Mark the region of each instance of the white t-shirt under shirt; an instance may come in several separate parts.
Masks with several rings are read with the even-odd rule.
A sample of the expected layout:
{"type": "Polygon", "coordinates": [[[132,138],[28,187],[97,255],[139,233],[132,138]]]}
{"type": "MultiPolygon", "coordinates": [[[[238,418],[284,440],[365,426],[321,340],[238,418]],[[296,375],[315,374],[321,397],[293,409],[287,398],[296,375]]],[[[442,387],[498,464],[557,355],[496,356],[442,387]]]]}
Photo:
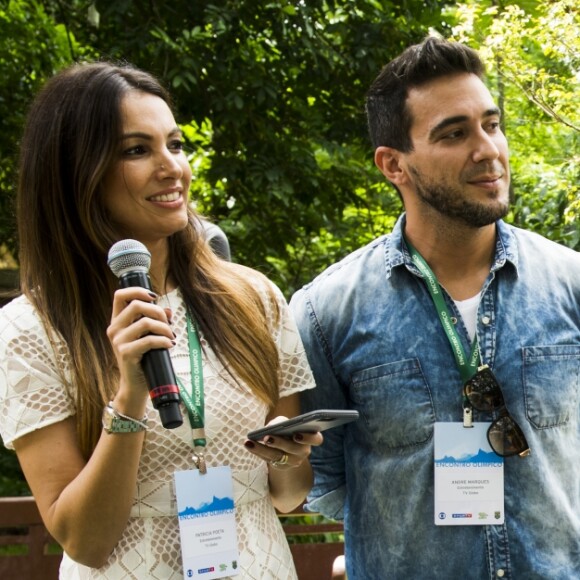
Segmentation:
{"type": "Polygon", "coordinates": [[[454,302],[459,311],[466,328],[471,341],[473,341],[476,332],[477,312],[481,297],[481,293],[479,293],[468,299],[460,301],[454,300],[454,302]]]}

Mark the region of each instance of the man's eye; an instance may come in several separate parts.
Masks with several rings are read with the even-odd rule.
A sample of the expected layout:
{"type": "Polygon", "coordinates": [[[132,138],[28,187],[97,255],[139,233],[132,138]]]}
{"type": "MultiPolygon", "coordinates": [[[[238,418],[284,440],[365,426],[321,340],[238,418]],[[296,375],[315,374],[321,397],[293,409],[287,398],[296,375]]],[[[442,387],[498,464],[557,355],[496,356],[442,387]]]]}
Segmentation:
{"type": "Polygon", "coordinates": [[[456,130],[451,132],[444,135],[443,138],[445,140],[454,140],[459,138],[464,135],[462,130],[456,130]]]}

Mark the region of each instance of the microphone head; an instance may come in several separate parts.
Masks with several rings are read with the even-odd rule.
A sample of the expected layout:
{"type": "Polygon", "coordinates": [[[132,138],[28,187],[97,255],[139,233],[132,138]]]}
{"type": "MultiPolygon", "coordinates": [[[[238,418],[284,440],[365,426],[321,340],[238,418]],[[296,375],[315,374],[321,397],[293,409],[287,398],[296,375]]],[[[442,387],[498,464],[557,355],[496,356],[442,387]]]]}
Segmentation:
{"type": "Polygon", "coordinates": [[[116,242],[110,249],[108,255],[108,264],[115,276],[119,278],[128,272],[135,271],[141,271],[148,273],[151,262],[151,256],[145,245],[136,240],[131,239],[127,239],[116,242]]]}

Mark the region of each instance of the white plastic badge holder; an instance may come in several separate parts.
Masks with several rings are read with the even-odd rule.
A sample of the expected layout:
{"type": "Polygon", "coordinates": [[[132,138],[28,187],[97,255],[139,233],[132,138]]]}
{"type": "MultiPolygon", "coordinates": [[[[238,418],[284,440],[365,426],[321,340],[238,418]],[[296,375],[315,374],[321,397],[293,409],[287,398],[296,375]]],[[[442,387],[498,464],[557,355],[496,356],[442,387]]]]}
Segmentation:
{"type": "Polygon", "coordinates": [[[491,525],[504,523],[504,489],[503,458],[494,453],[487,440],[488,423],[473,423],[473,428],[465,428],[462,423],[435,423],[435,459],[434,463],[435,485],[435,525],[441,526],[460,525],[491,525]]]}
{"type": "Polygon", "coordinates": [[[207,473],[201,474],[199,470],[193,470],[174,472],[175,480],[184,576],[186,580],[198,578],[210,580],[233,576],[239,574],[239,559],[236,530],[232,475],[229,466],[207,468],[207,473]]]}

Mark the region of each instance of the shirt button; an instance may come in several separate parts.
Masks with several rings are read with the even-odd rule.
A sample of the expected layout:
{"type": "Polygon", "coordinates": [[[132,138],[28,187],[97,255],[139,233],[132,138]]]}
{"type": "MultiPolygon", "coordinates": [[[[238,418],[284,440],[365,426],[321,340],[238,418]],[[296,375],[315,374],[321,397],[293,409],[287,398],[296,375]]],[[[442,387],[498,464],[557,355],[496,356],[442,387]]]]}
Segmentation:
{"type": "Polygon", "coordinates": [[[489,325],[491,320],[489,316],[483,316],[481,320],[484,325],[489,325]]]}
{"type": "Polygon", "coordinates": [[[497,577],[501,578],[504,577],[505,573],[506,572],[502,569],[498,569],[496,573],[497,577]]]}

